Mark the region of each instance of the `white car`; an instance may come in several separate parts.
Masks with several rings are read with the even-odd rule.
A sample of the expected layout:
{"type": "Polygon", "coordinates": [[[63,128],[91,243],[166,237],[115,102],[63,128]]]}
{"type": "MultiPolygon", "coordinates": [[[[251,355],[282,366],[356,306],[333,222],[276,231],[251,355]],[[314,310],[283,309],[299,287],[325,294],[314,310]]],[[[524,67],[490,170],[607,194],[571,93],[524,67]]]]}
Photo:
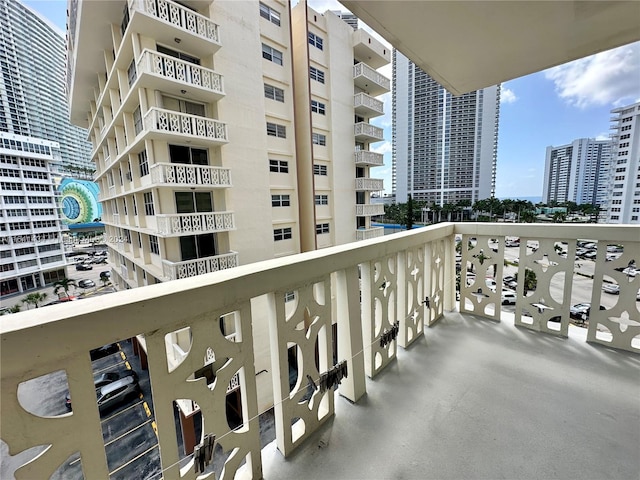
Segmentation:
{"type": "Polygon", "coordinates": [[[607,283],[603,285],[602,290],[607,293],[618,295],[620,292],[620,288],[618,284],[611,284],[607,283]]]}
{"type": "Polygon", "coordinates": [[[517,296],[515,292],[507,290],[503,290],[501,296],[501,301],[502,305],[510,305],[508,304],[514,305],[516,304],[517,296]]]}

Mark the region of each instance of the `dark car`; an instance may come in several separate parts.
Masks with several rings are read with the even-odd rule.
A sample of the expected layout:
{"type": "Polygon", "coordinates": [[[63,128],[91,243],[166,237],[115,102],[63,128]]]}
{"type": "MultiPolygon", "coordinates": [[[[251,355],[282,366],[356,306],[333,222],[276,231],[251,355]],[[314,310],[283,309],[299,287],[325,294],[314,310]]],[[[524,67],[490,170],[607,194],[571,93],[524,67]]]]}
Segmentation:
{"type": "Polygon", "coordinates": [[[93,267],[90,265],[86,263],[78,263],[80,264],[76,264],[75,268],[79,271],[83,271],[92,270],[93,267]]]}
{"type": "Polygon", "coordinates": [[[112,276],[111,275],[110,271],[102,271],[104,272],[100,272],[100,278],[103,279],[108,279],[112,276]]]}
{"type": "Polygon", "coordinates": [[[90,288],[95,287],[95,282],[91,280],[85,279],[78,281],[78,286],[81,288],[90,288]]]}
{"type": "Polygon", "coordinates": [[[113,354],[120,350],[119,346],[116,342],[111,344],[105,345],[96,349],[90,350],[90,356],[92,361],[100,359],[113,354]]]}

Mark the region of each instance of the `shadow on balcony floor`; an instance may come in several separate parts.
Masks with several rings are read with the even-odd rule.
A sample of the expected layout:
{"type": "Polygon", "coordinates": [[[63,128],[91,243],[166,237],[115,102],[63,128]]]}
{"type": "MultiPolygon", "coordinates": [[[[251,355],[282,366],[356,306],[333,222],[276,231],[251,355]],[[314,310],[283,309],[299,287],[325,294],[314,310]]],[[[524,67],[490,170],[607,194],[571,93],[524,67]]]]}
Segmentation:
{"type": "Polygon", "coordinates": [[[568,340],[513,327],[513,318],[497,323],[451,312],[408,350],[399,349],[398,360],[374,380],[367,381],[368,394],[355,405],[337,396],[335,417],[288,459],[284,459],[273,442],[263,449],[264,478],[436,479],[542,479],[593,479],[598,478],[637,479],[640,471],[640,376],[640,356],[587,344],[585,330],[572,327],[568,340]]]}

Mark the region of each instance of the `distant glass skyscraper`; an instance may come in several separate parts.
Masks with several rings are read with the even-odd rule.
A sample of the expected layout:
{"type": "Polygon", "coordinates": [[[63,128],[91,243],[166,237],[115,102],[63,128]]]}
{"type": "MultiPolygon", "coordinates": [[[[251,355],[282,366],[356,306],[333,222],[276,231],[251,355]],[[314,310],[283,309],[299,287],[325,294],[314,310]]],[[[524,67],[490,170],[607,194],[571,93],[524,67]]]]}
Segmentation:
{"type": "Polygon", "coordinates": [[[393,188],[398,202],[405,202],[409,193],[415,199],[443,205],[466,199],[474,202],[494,195],[495,188],[500,92],[500,86],[495,86],[457,96],[452,95],[402,54],[393,50],[393,188]]]}

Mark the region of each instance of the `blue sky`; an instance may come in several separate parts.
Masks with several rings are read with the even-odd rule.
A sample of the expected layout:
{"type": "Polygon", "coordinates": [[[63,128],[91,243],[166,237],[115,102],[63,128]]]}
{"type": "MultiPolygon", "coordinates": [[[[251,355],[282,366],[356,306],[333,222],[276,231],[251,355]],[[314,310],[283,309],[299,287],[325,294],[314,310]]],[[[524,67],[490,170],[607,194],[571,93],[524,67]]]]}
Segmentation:
{"type": "MultiPolygon", "coordinates": [[[[548,145],[563,145],[582,137],[605,138],[609,135],[610,109],[640,100],[640,42],[639,42],[504,83],[500,116],[496,196],[513,198],[541,196],[545,151],[548,145]]],[[[386,115],[371,122],[384,128],[387,141],[376,144],[375,150],[385,155],[385,166],[373,170],[372,177],[383,178],[387,194],[391,189],[391,94],[381,97],[385,102],[386,115]]],[[[64,32],[66,23],[66,0],[23,0],[23,3],[31,7],[64,32]]],[[[309,6],[320,12],[343,9],[336,0],[309,0],[309,6]]],[[[391,79],[391,64],[380,70],[391,79]]]]}

